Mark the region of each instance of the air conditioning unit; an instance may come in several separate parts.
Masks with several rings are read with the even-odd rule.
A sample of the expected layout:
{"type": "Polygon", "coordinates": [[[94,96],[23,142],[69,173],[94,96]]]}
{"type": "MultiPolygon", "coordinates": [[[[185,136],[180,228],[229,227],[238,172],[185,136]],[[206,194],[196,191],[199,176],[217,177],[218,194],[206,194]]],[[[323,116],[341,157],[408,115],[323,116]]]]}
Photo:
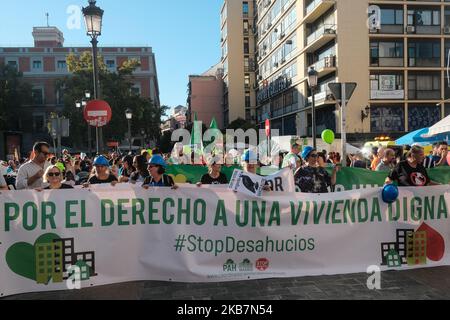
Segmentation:
{"type": "Polygon", "coordinates": [[[285,37],[285,33],[281,33],[279,37],[279,40],[281,40],[285,37]]]}
{"type": "Polygon", "coordinates": [[[291,40],[287,40],[286,43],[288,45],[292,45],[293,43],[293,41],[291,40]]]}
{"type": "Polygon", "coordinates": [[[415,26],[407,26],[406,30],[408,34],[409,33],[415,33],[416,31],[416,30],[415,26]]]}
{"type": "Polygon", "coordinates": [[[276,33],[278,33],[278,28],[275,28],[274,31],[276,33]]]}
{"type": "Polygon", "coordinates": [[[267,28],[271,28],[272,27],[272,23],[269,22],[267,26],[267,28]]]}
{"type": "Polygon", "coordinates": [[[279,65],[276,61],[273,66],[276,68],[278,68],[279,65]]]}
{"type": "Polygon", "coordinates": [[[450,34],[450,26],[446,26],[445,28],[444,26],[444,33],[446,34],[450,34]]]}

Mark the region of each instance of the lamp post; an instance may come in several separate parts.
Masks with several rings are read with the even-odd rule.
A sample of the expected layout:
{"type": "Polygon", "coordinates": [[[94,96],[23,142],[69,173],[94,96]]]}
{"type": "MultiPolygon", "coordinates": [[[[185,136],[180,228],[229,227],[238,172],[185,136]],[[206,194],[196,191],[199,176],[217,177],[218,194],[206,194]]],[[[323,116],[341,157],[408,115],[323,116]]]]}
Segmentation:
{"type": "Polygon", "coordinates": [[[147,137],[146,130],[142,128],[141,131],[141,135],[143,139],[142,144],[144,145],[142,146],[144,150],[146,147],[146,139],[147,137]]]}
{"type": "Polygon", "coordinates": [[[126,109],[125,114],[126,118],[128,122],[128,131],[129,147],[129,151],[131,154],[132,149],[131,142],[131,121],[133,117],[133,114],[131,109],[126,109]]]}
{"type": "Polygon", "coordinates": [[[317,144],[316,140],[317,134],[316,124],[315,103],[315,95],[318,83],[318,73],[315,69],[314,67],[311,67],[308,72],[308,84],[311,91],[312,97],[312,128],[313,148],[317,150],[317,144]]]}
{"type": "MultiPolygon", "coordinates": [[[[100,8],[96,6],[96,0],[89,0],[89,6],[82,9],[85,20],[87,32],[87,35],[91,37],[93,64],[94,95],[94,99],[99,99],[100,95],[99,88],[99,77],[97,55],[97,48],[98,42],[97,38],[101,35],[102,27],[102,22],[104,11],[100,8]]],[[[100,128],[96,127],[96,144],[97,154],[99,154],[99,129],[100,128]]]]}
{"type": "MultiPolygon", "coordinates": [[[[90,91],[87,90],[86,89],[84,98],[78,101],[76,101],[76,108],[79,109],[83,108],[83,111],[87,104],[90,99],[91,99],[91,95],[90,91]]],[[[90,157],[91,153],[91,145],[92,147],[91,140],[92,140],[91,135],[91,128],[89,124],[88,124],[87,128],[88,138],[88,150],[87,150],[90,157]]]]}

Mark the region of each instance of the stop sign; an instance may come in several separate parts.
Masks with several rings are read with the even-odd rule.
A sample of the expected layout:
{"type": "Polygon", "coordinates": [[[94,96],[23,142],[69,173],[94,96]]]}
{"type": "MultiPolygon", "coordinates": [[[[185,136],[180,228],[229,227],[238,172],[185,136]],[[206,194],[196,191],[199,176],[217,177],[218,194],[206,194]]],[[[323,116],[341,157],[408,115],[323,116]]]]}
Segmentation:
{"type": "Polygon", "coordinates": [[[269,137],[270,137],[271,131],[270,121],[268,118],[265,122],[265,128],[266,136],[269,137]]]}
{"type": "Polygon", "coordinates": [[[102,100],[93,100],[88,102],[84,110],[84,118],[90,126],[97,127],[102,127],[107,125],[111,120],[112,116],[112,112],[111,108],[107,102],[102,100]]]}

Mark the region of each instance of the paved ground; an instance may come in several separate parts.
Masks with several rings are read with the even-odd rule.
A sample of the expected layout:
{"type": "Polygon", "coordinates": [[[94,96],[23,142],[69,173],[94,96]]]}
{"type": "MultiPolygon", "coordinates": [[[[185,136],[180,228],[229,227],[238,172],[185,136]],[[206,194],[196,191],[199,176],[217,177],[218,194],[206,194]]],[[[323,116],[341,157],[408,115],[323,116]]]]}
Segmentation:
{"type": "Polygon", "coordinates": [[[366,286],[368,275],[362,274],[284,279],[277,279],[215,284],[187,284],[156,282],[140,282],[85,289],[80,291],[73,291],[32,294],[9,297],[4,300],[43,299],[73,300],[84,299],[162,300],[212,300],[276,300],[283,299],[296,300],[361,299],[365,300],[374,299],[404,300],[409,299],[450,299],[450,267],[382,273],[382,290],[376,291],[368,290],[366,286]]]}

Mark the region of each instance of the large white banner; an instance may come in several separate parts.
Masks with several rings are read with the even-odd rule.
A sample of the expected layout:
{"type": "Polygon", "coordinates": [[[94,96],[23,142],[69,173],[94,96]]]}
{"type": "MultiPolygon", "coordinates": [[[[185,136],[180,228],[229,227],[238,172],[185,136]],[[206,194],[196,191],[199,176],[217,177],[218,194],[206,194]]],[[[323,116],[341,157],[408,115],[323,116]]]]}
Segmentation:
{"type": "Polygon", "coordinates": [[[35,192],[31,191],[4,192],[0,193],[0,295],[4,296],[28,292],[66,290],[74,278],[81,277],[81,288],[86,287],[141,280],[151,280],[189,282],[216,282],[268,278],[325,275],[365,272],[369,266],[376,265],[384,269],[402,269],[450,265],[449,246],[450,224],[448,220],[448,205],[450,201],[449,185],[426,188],[403,189],[397,202],[392,205],[384,204],[380,197],[381,189],[370,189],[332,194],[316,195],[281,192],[264,193],[261,198],[246,196],[224,188],[187,186],[176,190],[164,188],[152,188],[148,190],[130,186],[106,187],[88,190],[35,192]]]}

